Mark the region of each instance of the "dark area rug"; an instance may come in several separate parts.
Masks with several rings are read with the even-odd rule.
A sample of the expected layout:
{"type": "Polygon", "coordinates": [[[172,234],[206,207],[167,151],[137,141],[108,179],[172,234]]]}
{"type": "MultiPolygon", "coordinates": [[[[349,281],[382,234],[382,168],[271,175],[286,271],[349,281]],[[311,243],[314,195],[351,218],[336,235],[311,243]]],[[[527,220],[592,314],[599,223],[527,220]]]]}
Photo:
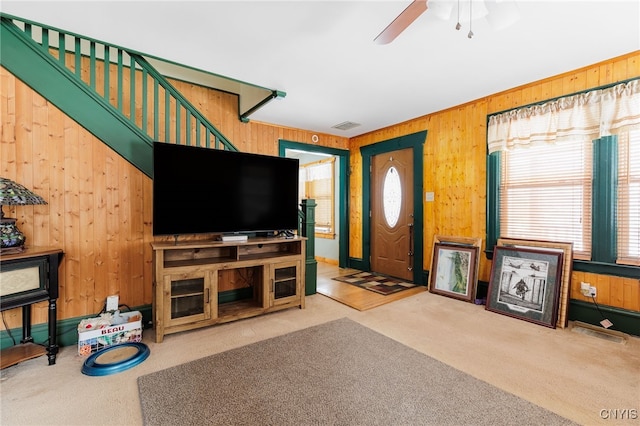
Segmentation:
{"type": "Polygon", "coordinates": [[[349,275],[339,276],[332,279],[334,280],[354,285],[361,288],[385,295],[396,293],[400,291],[415,287],[417,285],[394,278],[369,272],[358,272],[349,275]]]}
{"type": "Polygon", "coordinates": [[[543,408],[453,368],[349,319],[344,318],[231,350],[139,377],[138,384],[144,425],[156,425],[374,425],[569,425],[574,423],[543,408]]]}

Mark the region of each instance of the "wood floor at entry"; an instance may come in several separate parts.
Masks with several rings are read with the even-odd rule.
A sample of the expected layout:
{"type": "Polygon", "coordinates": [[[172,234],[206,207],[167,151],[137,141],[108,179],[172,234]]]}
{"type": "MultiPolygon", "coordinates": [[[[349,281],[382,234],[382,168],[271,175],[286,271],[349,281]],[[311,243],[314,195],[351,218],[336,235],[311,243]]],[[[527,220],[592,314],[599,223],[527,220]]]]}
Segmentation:
{"type": "Polygon", "coordinates": [[[413,207],[414,203],[412,186],[413,180],[413,152],[412,148],[407,148],[376,155],[372,157],[371,178],[371,269],[375,272],[413,282],[413,228],[414,214],[413,207]]]}
{"type": "MultiPolygon", "coordinates": [[[[358,310],[363,311],[370,309],[423,292],[427,291],[427,286],[419,286],[393,294],[383,295],[345,283],[333,280],[336,275],[335,266],[320,262],[318,262],[317,292],[332,299],[358,310]]],[[[345,268],[339,270],[339,275],[348,275],[358,271],[353,269],[345,268]]]]}

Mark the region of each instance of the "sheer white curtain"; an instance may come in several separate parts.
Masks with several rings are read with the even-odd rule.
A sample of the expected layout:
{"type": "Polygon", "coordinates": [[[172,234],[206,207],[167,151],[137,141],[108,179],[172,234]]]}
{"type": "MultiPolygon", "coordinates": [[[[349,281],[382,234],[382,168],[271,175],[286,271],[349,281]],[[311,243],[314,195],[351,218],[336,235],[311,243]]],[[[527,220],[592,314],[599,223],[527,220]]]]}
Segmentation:
{"type": "Polygon", "coordinates": [[[633,80],[629,82],[580,94],[560,98],[543,104],[517,109],[489,117],[487,144],[489,153],[534,145],[541,143],[555,143],[573,141],[583,141],[586,137],[593,139],[618,133],[621,128],[640,128],[640,80],[633,80]]]}

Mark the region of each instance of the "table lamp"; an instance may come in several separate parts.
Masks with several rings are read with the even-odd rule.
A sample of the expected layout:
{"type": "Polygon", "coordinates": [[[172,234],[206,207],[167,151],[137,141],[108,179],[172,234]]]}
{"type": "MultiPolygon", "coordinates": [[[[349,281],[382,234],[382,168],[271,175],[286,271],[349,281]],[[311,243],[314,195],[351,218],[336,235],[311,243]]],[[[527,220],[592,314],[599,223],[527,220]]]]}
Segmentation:
{"type": "Polygon", "coordinates": [[[9,250],[22,250],[24,247],[25,237],[17,227],[15,218],[5,218],[4,213],[2,209],[4,205],[34,205],[47,204],[45,200],[23,186],[12,181],[12,180],[0,177],[0,247],[2,251],[9,250]]]}

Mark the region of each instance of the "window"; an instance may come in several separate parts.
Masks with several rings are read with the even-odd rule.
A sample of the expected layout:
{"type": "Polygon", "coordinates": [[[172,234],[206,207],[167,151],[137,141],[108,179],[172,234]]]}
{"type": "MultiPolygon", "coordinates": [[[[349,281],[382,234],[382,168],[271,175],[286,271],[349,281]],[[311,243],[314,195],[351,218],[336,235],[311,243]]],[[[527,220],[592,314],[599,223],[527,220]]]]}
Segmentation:
{"type": "Polygon", "coordinates": [[[624,131],[620,133],[618,142],[619,146],[618,177],[618,229],[617,242],[618,262],[631,264],[640,265],[640,130],[624,131]]]}
{"type": "Polygon", "coordinates": [[[315,209],[315,236],[321,238],[335,238],[334,211],[334,189],[335,185],[334,181],[335,157],[300,165],[300,199],[314,199],[317,205],[315,209]]]}
{"type": "MultiPolygon", "coordinates": [[[[487,243],[491,247],[499,236],[530,239],[574,242],[574,259],[585,260],[599,268],[608,265],[640,265],[640,79],[621,84],[491,116],[487,132],[489,153],[488,164],[488,188],[487,243]]],[[[635,275],[637,269],[622,269],[635,275]]]]}
{"type": "Polygon", "coordinates": [[[591,235],[591,196],[592,174],[591,170],[592,150],[591,141],[587,140],[579,143],[547,144],[501,152],[500,207],[500,229],[503,236],[514,238],[569,242],[574,242],[574,256],[584,259],[590,259],[591,235]]]}

